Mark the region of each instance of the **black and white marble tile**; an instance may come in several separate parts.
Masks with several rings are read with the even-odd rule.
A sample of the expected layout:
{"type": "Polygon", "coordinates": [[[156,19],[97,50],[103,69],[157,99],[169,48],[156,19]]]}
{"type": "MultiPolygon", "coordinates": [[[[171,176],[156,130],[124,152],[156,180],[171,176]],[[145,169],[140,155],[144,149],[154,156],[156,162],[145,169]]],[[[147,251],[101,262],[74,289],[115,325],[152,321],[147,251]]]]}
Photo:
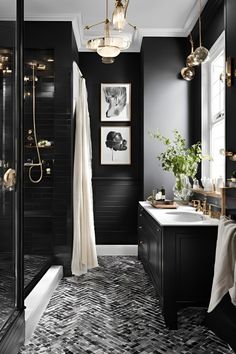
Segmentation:
{"type": "MultiPolygon", "coordinates": [[[[0,256],[0,329],[2,328],[9,317],[14,310],[15,306],[15,275],[14,254],[10,253],[1,253],[0,256]]],[[[49,256],[34,255],[24,255],[24,284],[26,288],[30,283],[37,275],[43,268],[48,261],[49,256]]]]}
{"type": "Polygon", "coordinates": [[[99,257],[99,267],[92,270],[86,274],[79,277],[71,277],[62,279],[52,298],[29,343],[21,349],[20,354],[104,354],[141,353],[146,354],[163,353],[172,354],[176,353],[191,354],[225,354],[232,353],[227,344],[219,339],[203,325],[204,309],[187,308],[179,312],[179,329],[174,331],[166,329],[163,319],[158,299],[153,287],[140,262],[134,257],[99,257]]]}

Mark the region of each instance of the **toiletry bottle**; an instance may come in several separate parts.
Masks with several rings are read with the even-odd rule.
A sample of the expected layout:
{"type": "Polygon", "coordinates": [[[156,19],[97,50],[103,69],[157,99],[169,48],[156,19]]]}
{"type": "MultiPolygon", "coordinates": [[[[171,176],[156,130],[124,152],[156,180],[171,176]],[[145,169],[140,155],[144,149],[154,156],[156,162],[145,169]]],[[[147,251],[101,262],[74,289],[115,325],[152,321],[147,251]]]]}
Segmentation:
{"type": "Polygon", "coordinates": [[[158,190],[157,188],[156,200],[160,201],[162,198],[162,194],[161,190],[158,190]]]}
{"type": "Polygon", "coordinates": [[[158,201],[161,199],[161,190],[160,192],[158,188],[157,190],[156,197],[155,199],[158,201]]]}
{"type": "Polygon", "coordinates": [[[156,200],[157,188],[153,187],[152,192],[152,200],[156,200]]]}
{"type": "Polygon", "coordinates": [[[164,186],[162,186],[161,191],[162,197],[161,195],[161,200],[164,201],[165,201],[165,191],[164,186]]]}

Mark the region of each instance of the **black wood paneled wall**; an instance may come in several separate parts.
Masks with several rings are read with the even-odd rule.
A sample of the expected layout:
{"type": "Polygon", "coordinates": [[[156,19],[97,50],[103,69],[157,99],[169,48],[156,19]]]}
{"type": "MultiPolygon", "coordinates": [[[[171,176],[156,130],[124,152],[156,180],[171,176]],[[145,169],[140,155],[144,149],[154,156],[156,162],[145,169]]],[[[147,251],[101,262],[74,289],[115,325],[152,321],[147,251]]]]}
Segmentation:
{"type": "Polygon", "coordinates": [[[92,162],[93,170],[94,210],[95,219],[96,239],[97,244],[137,244],[137,238],[136,232],[137,224],[137,210],[138,200],[142,199],[142,166],[143,162],[142,153],[142,99],[141,94],[140,53],[122,53],[116,59],[114,64],[108,65],[102,63],[100,57],[95,53],[79,53],[79,63],[81,71],[86,79],[91,123],[93,158],[92,162]],[[131,126],[132,144],[132,148],[131,165],[100,165],[100,127],[107,125],[111,126],[124,125],[131,126]],[[100,121],[100,87],[101,83],[131,83],[131,123],[105,123],[100,121]]]}

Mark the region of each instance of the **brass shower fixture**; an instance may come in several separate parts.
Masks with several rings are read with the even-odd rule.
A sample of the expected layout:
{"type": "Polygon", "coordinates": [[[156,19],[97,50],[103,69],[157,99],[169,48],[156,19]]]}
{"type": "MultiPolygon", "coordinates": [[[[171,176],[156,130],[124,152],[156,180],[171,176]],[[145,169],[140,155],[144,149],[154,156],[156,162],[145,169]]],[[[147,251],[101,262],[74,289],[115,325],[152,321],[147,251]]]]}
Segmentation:
{"type": "Polygon", "coordinates": [[[26,64],[30,65],[33,69],[33,67],[37,70],[42,71],[46,70],[46,65],[42,63],[34,62],[30,62],[26,64]]]}
{"type": "Polygon", "coordinates": [[[8,74],[12,73],[12,71],[9,67],[8,61],[9,59],[9,57],[4,55],[0,55],[0,71],[1,69],[4,74],[8,74]]]}

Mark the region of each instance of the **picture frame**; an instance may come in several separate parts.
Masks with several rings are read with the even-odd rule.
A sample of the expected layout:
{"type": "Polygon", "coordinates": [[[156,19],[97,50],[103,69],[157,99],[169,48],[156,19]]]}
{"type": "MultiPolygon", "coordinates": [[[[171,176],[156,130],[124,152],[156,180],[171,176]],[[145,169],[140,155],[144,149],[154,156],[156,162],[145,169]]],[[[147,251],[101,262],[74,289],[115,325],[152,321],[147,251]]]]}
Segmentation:
{"type": "Polygon", "coordinates": [[[101,122],[131,122],[131,83],[101,83],[101,122]]]}
{"type": "Polygon", "coordinates": [[[101,152],[100,157],[101,155],[101,165],[131,165],[131,126],[101,126],[101,139],[100,146],[101,152]]]}

